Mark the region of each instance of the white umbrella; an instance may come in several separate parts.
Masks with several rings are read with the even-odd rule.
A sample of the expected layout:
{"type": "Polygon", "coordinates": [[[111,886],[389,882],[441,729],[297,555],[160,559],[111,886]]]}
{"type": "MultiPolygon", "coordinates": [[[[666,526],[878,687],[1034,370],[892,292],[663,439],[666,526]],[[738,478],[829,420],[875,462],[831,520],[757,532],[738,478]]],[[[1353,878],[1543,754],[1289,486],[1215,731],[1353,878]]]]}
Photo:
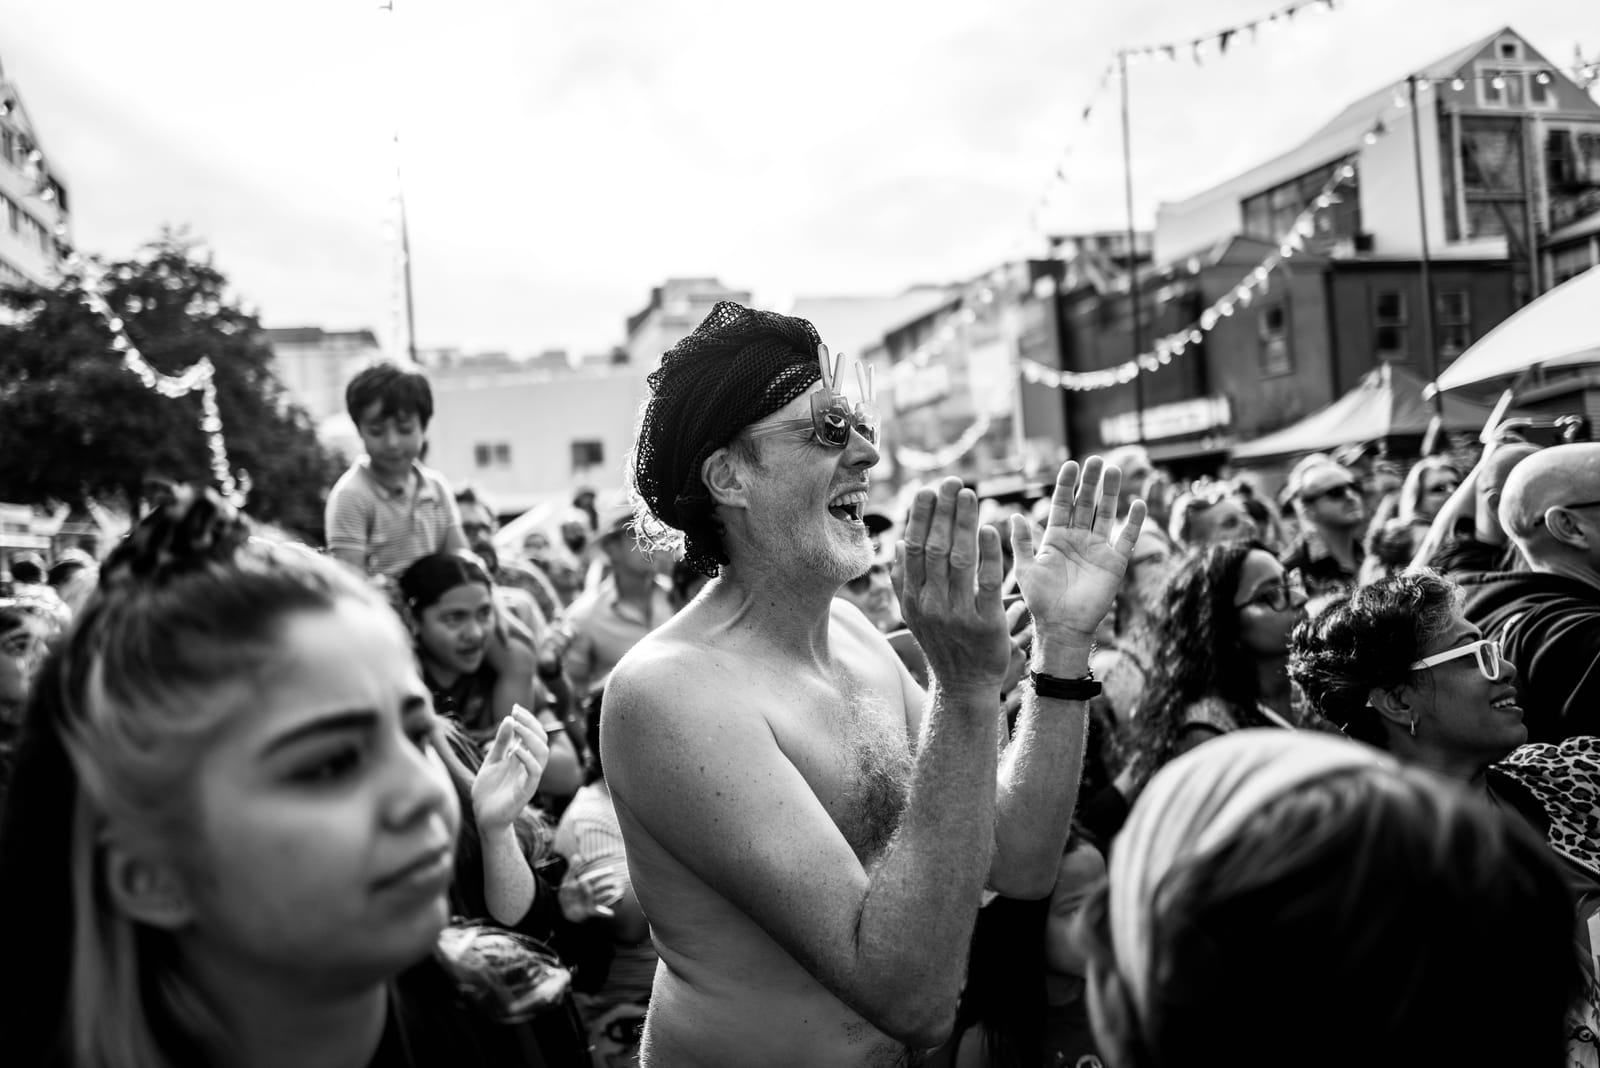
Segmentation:
{"type": "Polygon", "coordinates": [[[1596,266],[1549,291],[1506,319],[1463,353],[1437,378],[1437,388],[1444,390],[1511,377],[1538,364],[1546,367],[1600,362],[1600,266],[1596,266]]]}

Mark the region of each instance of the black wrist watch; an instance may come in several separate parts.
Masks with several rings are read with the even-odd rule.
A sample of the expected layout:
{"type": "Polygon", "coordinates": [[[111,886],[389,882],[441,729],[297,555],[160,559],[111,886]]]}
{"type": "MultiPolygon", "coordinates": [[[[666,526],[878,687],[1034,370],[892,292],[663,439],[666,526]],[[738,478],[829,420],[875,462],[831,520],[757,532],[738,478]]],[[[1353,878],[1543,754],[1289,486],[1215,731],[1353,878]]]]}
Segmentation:
{"type": "Polygon", "coordinates": [[[1030,675],[1036,694],[1041,697],[1074,701],[1086,701],[1102,693],[1102,684],[1094,679],[1092,668],[1084,678],[1068,679],[1032,671],[1030,675]]]}

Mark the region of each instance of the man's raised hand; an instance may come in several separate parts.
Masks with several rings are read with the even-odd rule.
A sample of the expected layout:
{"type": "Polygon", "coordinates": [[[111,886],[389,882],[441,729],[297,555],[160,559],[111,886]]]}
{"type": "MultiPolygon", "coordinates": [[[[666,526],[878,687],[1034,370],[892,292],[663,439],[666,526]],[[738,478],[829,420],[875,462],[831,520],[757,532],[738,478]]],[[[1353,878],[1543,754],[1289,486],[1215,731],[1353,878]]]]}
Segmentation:
{"type": "Polygon", "coordinates": [[[905,621],[927,657],[931,679],[943,690],[961,689],[997,697],[1007,668],[1011,647],[1001,595],[1003,559],[998,532],[987,526],[979,530],[977,496],[951,476],[937,487],[920,489],[914,500],[892,574],[905,621]]]}
{"type": "Polygon", "coordinates": [[[1059,470],[1047,524],[1041,537],[1026,517],[1013,516],[1011,531],[1018,583],[1040,635],[1087,644],[1110,608],[1123,577],[1146,514],[1145,502],[1134,501],[1120,530],[1112,534],[1122,475],[1117,467],[1104,465],[1100,457],[1091,455],[1082,467],[1070,460],[1059,470]]]}

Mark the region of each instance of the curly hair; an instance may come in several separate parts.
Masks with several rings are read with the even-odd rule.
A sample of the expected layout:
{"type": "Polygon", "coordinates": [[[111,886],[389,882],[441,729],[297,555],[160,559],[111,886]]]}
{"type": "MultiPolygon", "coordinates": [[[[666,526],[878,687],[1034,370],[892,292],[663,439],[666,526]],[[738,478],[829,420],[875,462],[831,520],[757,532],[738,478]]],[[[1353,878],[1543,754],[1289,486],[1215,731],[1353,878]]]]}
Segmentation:
{"type": "Polygon", "coordinates": [[[1208,545],[1185,556],[1167,582],[1160,599],[1166,610],[1153,621],[1154,666],[1130,734],[1135,780],[1140,785],[1176,755],[1186,707],[1206,698],[1219,698],[1231,705],[1243,726],[1265,725],[1256,711],[1259,694],[1254,662],[1241,643],[1238,615],[1234,605],[1243,565],[1251,552],[1268,552],[1257,542],[1226,542],[1208,545]]]}
{"type": "Polygon", "coordinates": [[[1315,617],[1299,623],[1292,636],[1289,676],[1298,686],[1311,709],[1355,739],[1385,749],[1386,735],[1380,715],[1367,704],[1371,689],[1392,689],[1413,681],[1418,674],[1409,667],[1436,638],[1451,625],[1462,601],[1462,591],[1455,583],[1430,570],[1394,573],[1331,603],[1315,617]]]}

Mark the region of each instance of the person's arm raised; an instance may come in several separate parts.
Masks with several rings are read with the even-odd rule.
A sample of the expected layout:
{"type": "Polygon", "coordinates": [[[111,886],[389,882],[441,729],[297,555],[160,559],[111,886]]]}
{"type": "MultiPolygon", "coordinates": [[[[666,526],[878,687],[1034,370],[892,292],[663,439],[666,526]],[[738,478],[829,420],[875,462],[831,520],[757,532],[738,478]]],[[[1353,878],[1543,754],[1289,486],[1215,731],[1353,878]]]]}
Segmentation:
{"type": "Polygon", "coordinates": [[[765,716],[752,709],[748,667],[683,656],[683,650],[637,647],[610,678],[604,723],[607,778],[618,808],[694,874],[753,920],[824,987],[885,1034],[919,1049],[936,1046],[949,1034],[966,969],[966,959],[992,849],[998,692],[1009,650],[999,593],[1002,571],[998,534],[977,535],[977,500],[950,481],[938,493],[919,493],[895,576],[912,627],[928,655],[934,680],[900,824],[882,856],[866,871],[801,773],[782,751],[765,716]]]}
{"type": "MultiPolygon", "coordinates": [[[[1135,500],[1120,531],[1112,532],[1121,479],[1120,471],[1091,456],[1082,468],[1069,461],[1059,471],[1047,525],[1036,543],[1033,525],[1019,515],[1012,522],[1015,568],[1035,628],[1029,667],[1036,673],[1068,679],[1086,677],[1094,635],[1117,593],[1145,517],[1145,502],[1135,500]]],[[[1079,787],[1087,730],[1087,702],[1039,696],[1030,680],[1022,682],[1022,706],[999,772],[994,861],[989,886],[1008,897],[1037,898],[1049,895],[1067,838],[1079,787]]]]}

